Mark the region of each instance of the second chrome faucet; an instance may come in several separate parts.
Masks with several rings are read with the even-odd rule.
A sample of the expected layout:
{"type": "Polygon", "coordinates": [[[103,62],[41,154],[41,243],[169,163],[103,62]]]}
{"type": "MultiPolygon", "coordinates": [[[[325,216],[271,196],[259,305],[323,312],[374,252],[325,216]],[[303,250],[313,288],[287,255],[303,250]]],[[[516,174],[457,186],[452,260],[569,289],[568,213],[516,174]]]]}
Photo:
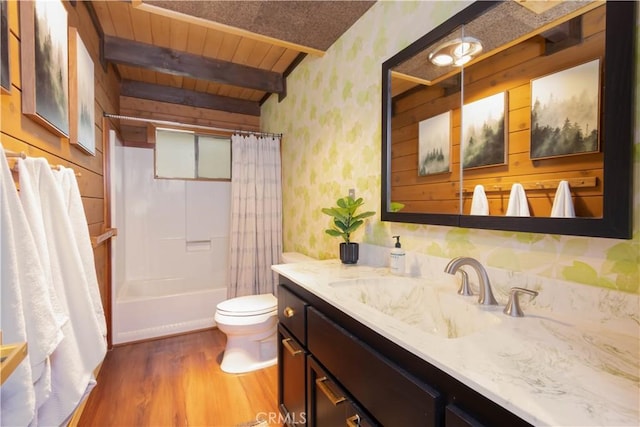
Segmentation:
{"type": "MultiPolygon", "coordinates": [[[[463,288],[467,277],[463,270],[460,270],[460,267],[467,265],[473,268],[477,272],[479,283],[479,297],[478,302],[483,305],[498,305],[491,288],[490,280],[486,271],[480,262],[473,258],[469,257],[458,257],[451,260],[446,266],[444,271],[449,274],[455,275],[459,270],[465,274],[463,274],[463,288]]],[[[464,293],[468,295],[469,293],[464,293]]]]}

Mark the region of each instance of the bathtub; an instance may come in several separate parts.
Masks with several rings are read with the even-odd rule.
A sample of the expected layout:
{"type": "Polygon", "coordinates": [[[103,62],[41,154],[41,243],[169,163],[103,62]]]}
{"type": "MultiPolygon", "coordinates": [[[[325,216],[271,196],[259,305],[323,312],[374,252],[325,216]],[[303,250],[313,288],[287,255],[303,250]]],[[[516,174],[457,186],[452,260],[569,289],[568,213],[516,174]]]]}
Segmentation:
{"type": "Polygon", "coordinates": [[[113,320],[113,343],[117,344],[165,336],[208,328],[215,326],[214,316],[217,304],[226,299],[227,288],[211,288],[211,283],[199,283],[190,279],[178,278],[165,279],[129,281],[123,284],[116,296],[113,320]]]}

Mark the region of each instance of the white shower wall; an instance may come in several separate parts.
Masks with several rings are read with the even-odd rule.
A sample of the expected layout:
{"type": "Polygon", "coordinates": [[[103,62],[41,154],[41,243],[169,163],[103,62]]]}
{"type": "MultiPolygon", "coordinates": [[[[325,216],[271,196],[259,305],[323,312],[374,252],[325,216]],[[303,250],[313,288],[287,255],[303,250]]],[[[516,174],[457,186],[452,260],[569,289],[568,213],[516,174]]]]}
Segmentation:
{"type": "Polygon", "coordinates": [[[230,182],[154,179],[154,150],[131,147],[117,147],[113,156],[122,163],[116,166],[116,173],[122,177],[121,191],[115,193],[116,211],[119,232],[116,245],[114,331],[114,343],[125,342],[159,336],[212,326],[216,304],[226,298],[230,202],[230,182]]]}

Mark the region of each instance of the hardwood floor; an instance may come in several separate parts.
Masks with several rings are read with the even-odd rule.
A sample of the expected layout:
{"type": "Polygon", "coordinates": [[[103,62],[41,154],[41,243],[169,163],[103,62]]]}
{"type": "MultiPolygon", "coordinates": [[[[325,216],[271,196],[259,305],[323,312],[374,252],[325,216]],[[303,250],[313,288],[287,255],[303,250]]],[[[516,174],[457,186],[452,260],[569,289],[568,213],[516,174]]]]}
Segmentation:
{"type": "Polygon", "coordinates": [[[99,427],[186,426],[229,427],[256,425],[257,419],[277,419],[277,366],[245,374],[227,374],[221,371],[219,365],[226,341],[225,335],[216,329],[157,340],[116,347],[107,354],[98,378],[98,383],[92,392],[78,425],[99,427]]]}

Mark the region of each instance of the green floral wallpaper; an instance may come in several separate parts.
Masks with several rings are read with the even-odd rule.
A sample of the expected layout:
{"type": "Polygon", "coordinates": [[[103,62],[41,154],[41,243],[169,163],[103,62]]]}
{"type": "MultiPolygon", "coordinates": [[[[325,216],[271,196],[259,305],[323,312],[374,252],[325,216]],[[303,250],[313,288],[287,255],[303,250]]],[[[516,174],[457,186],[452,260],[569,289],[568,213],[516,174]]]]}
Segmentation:
{"type": "MultiPolygon", "coordinates": [[[[266,131],[284,133],[282,148],[284,217],[283,222],[283,242],[285,251],[298,251],[320,259],[338,258],[338,240],[327,235],[323,231],[330,223],[330,218],[321,213],[321,208],[331,206],[337,198],[346,195],[349,188],[356,188],[356,196],[365,198],[365,209],[378,211],[354,236],[354,240],[389,247],[394,243],[391,236],[400,234],[406,250],[447,258],[462,255],[473,256],[490,266],[566,280],[582,284],[640,293],[640,184],[634,190],[634,239],[623,240],[465,229],[437,226],[381,222],[379,217],[381,145],[381,63],[466,6],[470,2],[400,1],[379,1],[321,57],[307,57],[287,79],[287,97],[280,103],[274,95],[262,107],[262,128],[266,131]]],[[[636,124],[634,152],[634,182],[640,182],[640,130],[636,124]]],[[[640,109],[636,108],[636,123],[640,123],[640,109]]],[[[636,106],[640,100],[636,89],[636,106]]]]}

